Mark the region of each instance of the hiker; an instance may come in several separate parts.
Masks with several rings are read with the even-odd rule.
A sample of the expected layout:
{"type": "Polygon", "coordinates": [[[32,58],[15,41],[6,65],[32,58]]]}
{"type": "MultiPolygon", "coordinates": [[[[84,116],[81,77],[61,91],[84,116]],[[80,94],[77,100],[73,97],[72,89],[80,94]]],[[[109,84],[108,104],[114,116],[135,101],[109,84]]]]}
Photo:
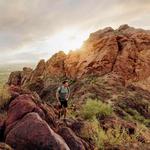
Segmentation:
{"type": "Polygon", "coordinates": [[[58,88],[56,94],[56,98],[57,100],[60,105],[59,113],[59,117],[60,119],[61,115],[64,115],[64,120],[66,117],[67,110],[69,97],[70,95],[70,91],[69,84],[67,80],[66,80],[64,81],[63,81],[61,86],[59,87],[58,88]]]}

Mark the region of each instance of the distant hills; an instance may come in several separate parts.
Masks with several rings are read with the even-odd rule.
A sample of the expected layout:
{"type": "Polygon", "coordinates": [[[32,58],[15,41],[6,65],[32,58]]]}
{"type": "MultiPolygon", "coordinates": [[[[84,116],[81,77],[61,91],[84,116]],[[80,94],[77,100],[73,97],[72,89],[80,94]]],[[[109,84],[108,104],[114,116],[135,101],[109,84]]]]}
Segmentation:
{"type": "Polygon", "coordinates": [[[6,82],[8,79],[9,74],[14,71],[21,70],[22,70],[23,67],[26,66],[34,68],[35,66],[35,64],[29,64],[23,63],[25,64],[0,64],[0,88],[5,82],[6,84],[6,82]]]}

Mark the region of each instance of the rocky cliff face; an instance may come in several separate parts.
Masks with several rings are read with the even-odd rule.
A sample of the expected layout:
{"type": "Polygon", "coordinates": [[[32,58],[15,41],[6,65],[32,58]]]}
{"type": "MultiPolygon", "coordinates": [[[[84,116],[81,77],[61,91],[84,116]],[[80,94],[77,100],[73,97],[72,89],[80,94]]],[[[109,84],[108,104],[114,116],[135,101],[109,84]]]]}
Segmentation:
{"type": "Polygon", "coordinates": [[[121,76],[124,80],[129,81],[139,81],[148,78],[150,75],[150,69],[149,65],[150,61],[150,31],[146,31],[141,29],[136,29],[128,26],[128,25],[124,25],[119,28],[120,29],[114,30],[111,28],[107,28],[103,29],[91,34],[88,40],[84,44],[80,52],[76,54],[71,52],[67,57],[64,63],[65,64],[66,72],[67,76],[74,78],[79,78],[85,75],[85,76],[91,74],[95,74],[99,76],[111,73],[121,76]],[[77,71],[71,71],[71,68],[73,68],[77,71]]]}
{"type": "MultiPolygon", "coordinates": [[[[80,49],[76,51],[72,51],[67,55],[62,52],[57,53],[45,63],[43,59],[40,61],[35,70],[33,70],[31,74],[25,75],[27,73],[23,73],[23,76],[28,76],[26,81],[21,81],[22,84],[40,79],[54,78],[65,77],[73,79],[79,79],[91,75],[101,76],[110,73],[120,77],[127,83],[131,83],[135,82],[134,84],[140,85],[145,88],[148,89],[144,81],[145,80],[149,82],[148,78],[150,77],[150,31],[140,29],[136,29],[127,25],[123,25],[118,28],[120,29],[115,30],[109,27],[91,34],[87,41],[83,45],[80,49]]],[[[9,78],[13,78],[12,74],[9,78]]]]}

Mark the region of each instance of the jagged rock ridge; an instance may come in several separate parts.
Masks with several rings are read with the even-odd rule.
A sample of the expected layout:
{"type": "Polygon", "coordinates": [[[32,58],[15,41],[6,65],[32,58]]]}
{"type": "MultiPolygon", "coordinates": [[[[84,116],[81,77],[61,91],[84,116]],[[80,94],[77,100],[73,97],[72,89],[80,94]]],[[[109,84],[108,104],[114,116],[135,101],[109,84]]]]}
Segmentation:
{"type": "MultiPolygon", "coordinates": [[[[67,55],[62,51],[57,53],[53,56],[46,62],[43,60],[40,61],[35,70],[28,74],[24,71],[21,75],[24,81],[23,82],[21,78],[21,84],[24,85],[28,82],[33,82],[37,80],[44,79],[44,82],[47,78],[68,77],[66,78],[79,79],[91,75],[95,75],[100,76],[105,75],[109,73],[114,74],[122,78],[126,82],[136,82],[134,83],[148,89],[148,85],[150,74],[150,31],[140,29],[136,29],[127,25],[123,25],[118,28],[120,29],[115,30],[109,27],[91,34],[89,38],[83,45],[80,49],[76,51],[72,51],[67,55]],[[24,76],[26,76],[27,80],[26,82],[24,76]]],[[[12,78],[10,75],[10,81],[12,78]]]]}

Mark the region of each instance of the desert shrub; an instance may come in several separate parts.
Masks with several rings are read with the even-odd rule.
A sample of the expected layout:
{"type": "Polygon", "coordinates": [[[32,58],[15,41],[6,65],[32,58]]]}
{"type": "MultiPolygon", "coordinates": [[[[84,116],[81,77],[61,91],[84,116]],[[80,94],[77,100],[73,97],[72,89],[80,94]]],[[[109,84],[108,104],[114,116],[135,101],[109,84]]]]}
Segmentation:
{"type": "Polygon", "coordinates": [[[78,117],[78,112],[77,111],[73,111],[73,110],[69,108],[67,113],[68,115],[68,117],[72,118],[76,118],[77,115],[78,117]]]}
{"type": "Polygon", "coordinates": [[[150,136],[150,132],[149,128],[144,125],[145,124],[138,123],[137,126],[138,131],[137,129],[138,137],[138,138],[141,137],[143,137],[145,143],[149,143],[150,136]]]}
{"type": "Polygon", "coordinates": [[[149,126],[150,124],[150,119],[147,119],[138,112],[137,110],[129,108],[126,108],[126,112],[129,114],[125,119],[129,120],[130,121],[135,120],[133,121],[137,121],[144,124],[144,125],[149,126]]]}
{"type": "Polygon", "coordinates": [[[5,86],[5,87],[0,88],[0,107],[3,107],[10,99],[10,94],[8,90],[8,87],[5,86]]]}
{"type": "Polygon", "coordinates": [[[137,110],[129,108],[125,111],[130,114],[134,120],[140,121],[140,122],[144,120],[145,118],[138,113],[140,112],[137,112],[137,110]]]}
{"type": "Polygon", "coordinates": [[[87,139],[85,140],[90,141],[91,144],[94,145],[95,149],[103,149],[104,143],[107,138],[107,136],[103,129],[99,126],[99,121],[98,123],[97,119],[95,119],[91,122],[92,121],[87,121],[84,127],[81,132],[81,134],[82,138],[87,139]]]}
{"type": "Polygon", "coordinates": [[[86,123],[84,127],[81,131],[81,137],[86,140],[91,142],[90,143],[95,146],[95,150],[100,149],[98,150],[104,149],[105,145],[110,145],[114,146],[118,145],[122,145],[127,143],[131,143],[137,141],[138,134],[136,133],[132,135],[129,135],[127,131],[123,128],[119,126],[114,127],[116,128],[111,128],[106,131],[105,131],[101,128],[97,119],[95,119],[91,121],[86,121],[86,123]]]}
{"type": "Polygon", "coordinates": [[[113,128],[108,129],[107,134],[106,132],[107,136],[107,140],[105,142],[110,144],[111,145],[122,145],[126,143],[130,143],[136,141],[138,136],[137,131],[135,134],[131,135],[129,135],[127,130],[119,126],[116,126],[116,127],[112,129],[113,128]]]}
{"type": "Polygon", "coordinates": [[[97,116],[109,116],[111,115],[113,111],[112,107],[108,104],[106,104],[102,102],[97,100],[87,99],[85,106],[84,104],[81,110],[81,117],[82,115],[84,119],[88,119],[90,120],[96,117],[97,116]]]}

